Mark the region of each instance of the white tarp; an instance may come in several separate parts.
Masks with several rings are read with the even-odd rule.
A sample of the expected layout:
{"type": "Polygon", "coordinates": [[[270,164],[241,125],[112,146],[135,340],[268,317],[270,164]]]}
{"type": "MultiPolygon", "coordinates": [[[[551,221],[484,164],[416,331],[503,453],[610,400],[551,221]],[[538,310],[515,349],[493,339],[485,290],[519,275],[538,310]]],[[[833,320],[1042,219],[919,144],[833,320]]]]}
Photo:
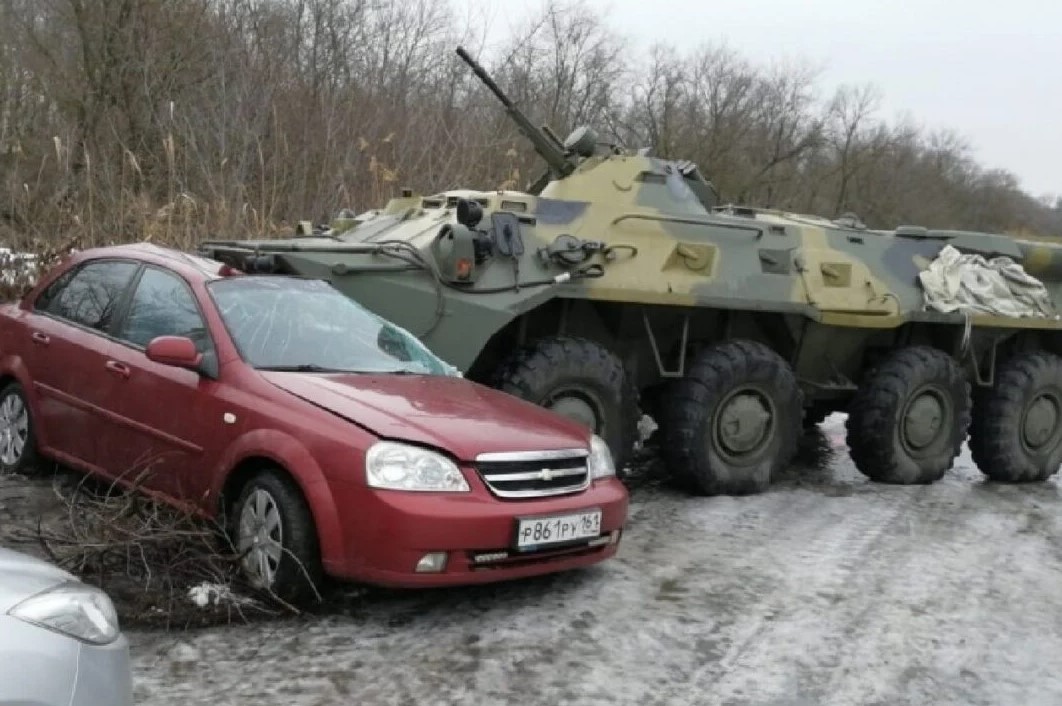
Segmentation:
{"type": "Polygon", "coordinates": [[[948,244],[919,276],[924,292],[926,307],[947,313],[956,311],[990,314],[1012,317],[1041,317],[1058,318],[1054,304],[1044,285],[1038,280],[1025,272],[1022,266],[1009,257],[998,256],[988,260],[982,255],[961,253],[948,244]]]}

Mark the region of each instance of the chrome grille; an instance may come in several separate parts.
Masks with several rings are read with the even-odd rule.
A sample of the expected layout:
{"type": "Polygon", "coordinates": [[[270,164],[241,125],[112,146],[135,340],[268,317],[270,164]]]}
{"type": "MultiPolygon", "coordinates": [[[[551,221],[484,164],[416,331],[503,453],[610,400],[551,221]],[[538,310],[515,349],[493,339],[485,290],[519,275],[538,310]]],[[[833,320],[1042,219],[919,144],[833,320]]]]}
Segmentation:
{"type": "Polygon", "coordinates": [[[581,491],[589,486],[588,451],[584,449],[565,449],[548,451],[489,453],[479,455],[475,462],[475,468],[490,490],[497,496],[503,498],[526,498],[552,496],[581,491]]]}

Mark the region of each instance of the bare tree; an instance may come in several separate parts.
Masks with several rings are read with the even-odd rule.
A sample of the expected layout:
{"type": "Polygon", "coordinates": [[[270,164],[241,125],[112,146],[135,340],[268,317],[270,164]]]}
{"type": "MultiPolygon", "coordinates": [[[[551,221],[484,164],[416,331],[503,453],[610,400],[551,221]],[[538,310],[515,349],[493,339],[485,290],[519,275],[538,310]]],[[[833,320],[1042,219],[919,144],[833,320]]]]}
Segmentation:
{"type": "Polygon", "coordinates": [[[79,236],[84,244],[150,238],[187,246],[209,233],[273,235],[300,218],[324,219],[341,207],[376,207],[404,185],[426,192],[459,186],[522,188],[542,166],[492,98],[453,53],[457,43],[471,47],[533,120],[565,133],[582,124],[592,125],[607,139],[699,163],[728,200],[834,215],[852,209],[877,228],[904,222],[1062,236],[1062,207],[1024,194],[1011,174],[981,167],[955,132],[929,132],[908,122],[890,124],[877,116],[880,95],[871,87],[842,87],[825,102],[818,100],[818,73],[802,63],[757,66],[726,46],[706,45],[685,53],[656,45],[643,57],[609,26],[606,17],[571,0],[545,0],[530,20],[502,39],[454,16],[446,0],[31,0],[7,0],[0,7],[0,217],[0,241],[39,247],[79,236]]]}

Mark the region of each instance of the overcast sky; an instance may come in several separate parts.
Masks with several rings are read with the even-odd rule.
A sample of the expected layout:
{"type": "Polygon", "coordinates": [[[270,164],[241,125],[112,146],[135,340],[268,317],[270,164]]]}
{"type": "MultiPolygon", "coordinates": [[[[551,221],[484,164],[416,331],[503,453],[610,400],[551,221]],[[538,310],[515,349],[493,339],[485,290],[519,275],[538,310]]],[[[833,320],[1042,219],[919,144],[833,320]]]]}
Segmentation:
{"type": "MultiPolygon", "coordinates": [[[[820,90],[825,92],[842,83],[874,83],[882,90],[882,117],[892,118],[904,113],[927,127],[951,127],[968,139],[983,165],[1008,169],[1019,177],[1022,187],[1034,195],[1062,193],[1062,3],[1057,0],[920,0],[916,2],[862,0],[582,0],[586,5],[606,10],[611,26],[642,50],[657,41],[669,42],[681,51],[708,42],[724,42],[752,61],[763,62],[778,58],[802,58],[822,66],[820,90]]],[[[472,9],[499,31],[506,31],[516,18],[542,6],[538,0],[451,0],[459,9],[472,9]]]]}

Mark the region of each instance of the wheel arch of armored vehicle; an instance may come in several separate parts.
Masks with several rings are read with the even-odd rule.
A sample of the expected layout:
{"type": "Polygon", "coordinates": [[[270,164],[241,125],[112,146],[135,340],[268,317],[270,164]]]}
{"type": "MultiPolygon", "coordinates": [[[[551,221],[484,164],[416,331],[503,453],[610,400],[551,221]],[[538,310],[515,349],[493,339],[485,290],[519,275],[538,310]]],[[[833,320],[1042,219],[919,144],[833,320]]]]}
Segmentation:
{"type": "Polygon", "coordinates": [[[1062,323],[1050,307],[1062,288],[1062,246],[983,233],[902,227],[887,231],[869,229],[852,216],[833,219],[721,203],[714,187],[691,162],[662,159],[604,141],[589,128],[578,128],[563,142],[547,127],[534,127],[468,53],[457,51],[501,102],[548,167],[526,191],[460,189],[422,196],[407,189],[380,209],[342,215],[329,225],[301,224],[295,237],[282,240],[209,240],[198,250],[246,271],[318,277],[412,333],[467,376],[583,421],[603,436],[621,466],[634,448],[643,410],[659,424],[659,446],[671,474],[693,493],[738,494],[761,492],[793,456],[803,427],[834,411],[847,411],[848,444],[858,469],[876,482],[931,483],[948,471],[967,436],[980,468],[994,480],[1044,480],[1062,463],[1062,323]],[[924,283],[944,251],[978,261],[944,273],[943,290],[968,277],[1037,279],[1011,298],[1015,309],[963,299],[929,307],[924,283]]]}

